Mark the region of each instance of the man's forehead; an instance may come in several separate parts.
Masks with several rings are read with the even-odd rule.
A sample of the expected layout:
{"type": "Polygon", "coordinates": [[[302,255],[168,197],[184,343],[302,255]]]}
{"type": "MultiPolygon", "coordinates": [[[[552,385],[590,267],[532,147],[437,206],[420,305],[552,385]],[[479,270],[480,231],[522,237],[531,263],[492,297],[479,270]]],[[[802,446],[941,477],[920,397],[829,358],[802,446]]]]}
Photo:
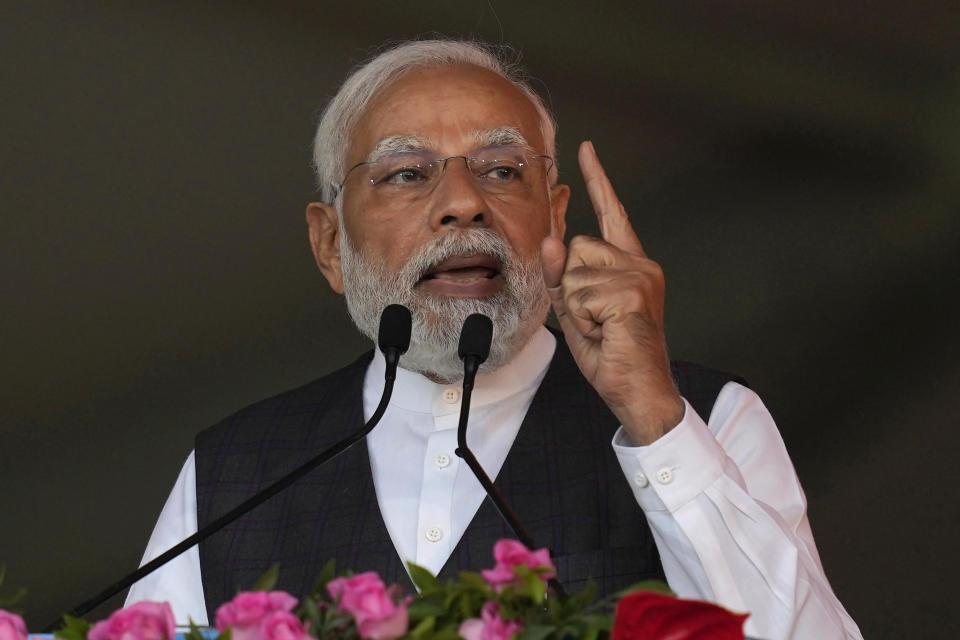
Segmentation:
{"type": "MultiPolygon", "coordinates": [[[[376,142],[366,158],[367,161],[375,161],[379,158],[391,153],[426,150],[435,151],[439,149],[440,142],[428,136],[418,135],[401,135],[390,135],[376,142]]],[[[529,143],[517,127],[507,125],[468,132],[466,137],[472,149],[491,146],[513,145],[530,148],[529,143]]]]}
{"type": "MultiPolygon", "coordinates": [[[[481,140],[493,131],[500,130],[504,137],[514,137],[521,132],[525,144],[538,148],[542,146],[540,114],[531,99],[509,80],[490,70],[471,65],[451,65],[410,70],[380,89],[370,101],[355,125],[351,137],[349,158],[353,163],[362,160],[388,138],[423,138],[427,147],[462,154],[468,147],[483,143],[498,144],[502,142],[481,140]]],[[[514,139],[502,143],[515,144],[514,139]]]]}

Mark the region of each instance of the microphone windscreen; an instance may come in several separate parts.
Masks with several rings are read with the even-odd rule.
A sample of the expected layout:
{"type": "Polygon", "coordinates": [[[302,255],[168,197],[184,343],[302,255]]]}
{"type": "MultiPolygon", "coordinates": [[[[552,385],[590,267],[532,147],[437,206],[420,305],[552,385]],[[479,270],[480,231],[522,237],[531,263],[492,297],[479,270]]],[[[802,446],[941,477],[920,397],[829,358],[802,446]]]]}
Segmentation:
{"type": "Polygon", "coordinates": [[[470,314],[465,321],[460,336],[458,354],[461,360],[469,356],[475,356],[481,364],[486,360],[489,354],[492,338],[493,328],[491,319],[482,314],[470,314]]]}
{"type": "Polygon", "coordinates": [[[405,353],[409,347],[412,328],[412,321],[410,311],[404,306],[397,304],[390,304],[382,311],[378,334],[378,344],[381,351],[387,348],[396,348],[399,354],[405,353]]]}

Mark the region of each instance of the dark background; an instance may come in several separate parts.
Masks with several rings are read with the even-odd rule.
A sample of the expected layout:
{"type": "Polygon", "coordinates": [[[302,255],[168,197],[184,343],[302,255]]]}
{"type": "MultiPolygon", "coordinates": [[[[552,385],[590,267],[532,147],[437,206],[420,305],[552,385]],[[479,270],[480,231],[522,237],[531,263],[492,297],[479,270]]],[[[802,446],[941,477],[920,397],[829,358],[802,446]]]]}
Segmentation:
{"type": "Polygon", "coordinates": [[[960,624],[954,594],[957,525],[956,404],[960,380],[957,292],[960,188],[960,28],[955,4],[810,2],[668,3],[427,2],[411,3],[199,2],[129,3],[42,2],[0,5],[0,79],[2,83],[0,165],[0,561],[8,564],[8,584],[30,588],[24,608],[34,630],[134,567],[196,432],[241,406],[340,367],[366,347],[314,266],[306,240],[303,208],[314,196],[309,160],[314,118],[349,69],[382,42],[436,31],[515,44],[558,118],[561,176],[574,188],[569,231],[597,233],[574,158],[579,140],[592,138],[651,256],[662,263],[668,278],[667,320],[672,355],[740,373],[750,380],[776,416],[807,492],[811,521],[831,584],[868,638],[943,637],[960,624]]]}

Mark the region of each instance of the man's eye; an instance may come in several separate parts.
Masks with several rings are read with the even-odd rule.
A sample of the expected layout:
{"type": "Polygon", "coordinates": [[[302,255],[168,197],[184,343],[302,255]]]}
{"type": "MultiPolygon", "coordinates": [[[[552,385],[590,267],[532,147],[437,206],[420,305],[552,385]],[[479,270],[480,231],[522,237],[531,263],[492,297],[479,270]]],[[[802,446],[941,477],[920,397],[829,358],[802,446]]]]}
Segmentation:
{"type": "Polygon", "coordinates": [[[500,165],[484,169],[481,175],[482,178],[495,181],[506,182],[519,180],[522,176],[520,169],[516,166],[506,165],[500,165]]]}
{"type": "Polygon", "coordinates": [[[384,184],[404,184],[420,182],[427,180],[427,176],[420,168],[408,167],[395,170],[389,172],[377,182],[384,184]]]}

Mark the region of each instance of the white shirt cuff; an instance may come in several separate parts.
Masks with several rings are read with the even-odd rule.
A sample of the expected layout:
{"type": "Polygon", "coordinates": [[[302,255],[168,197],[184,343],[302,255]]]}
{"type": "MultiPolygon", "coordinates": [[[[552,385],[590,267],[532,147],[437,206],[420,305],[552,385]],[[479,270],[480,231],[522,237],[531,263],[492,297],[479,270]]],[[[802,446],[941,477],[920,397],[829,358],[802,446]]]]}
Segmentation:
{"type": "Polygon", "coordinates": [[[628,480],[638,503],[644,511],[676,511],[705,491],[721,475],[726,454],[708,427],[684,398],[685,413],[680,423],[669,432],[651,444],[644,446],[632,446],[622,425],[615,433],[612,444],[623,472],[628,480]]]}

